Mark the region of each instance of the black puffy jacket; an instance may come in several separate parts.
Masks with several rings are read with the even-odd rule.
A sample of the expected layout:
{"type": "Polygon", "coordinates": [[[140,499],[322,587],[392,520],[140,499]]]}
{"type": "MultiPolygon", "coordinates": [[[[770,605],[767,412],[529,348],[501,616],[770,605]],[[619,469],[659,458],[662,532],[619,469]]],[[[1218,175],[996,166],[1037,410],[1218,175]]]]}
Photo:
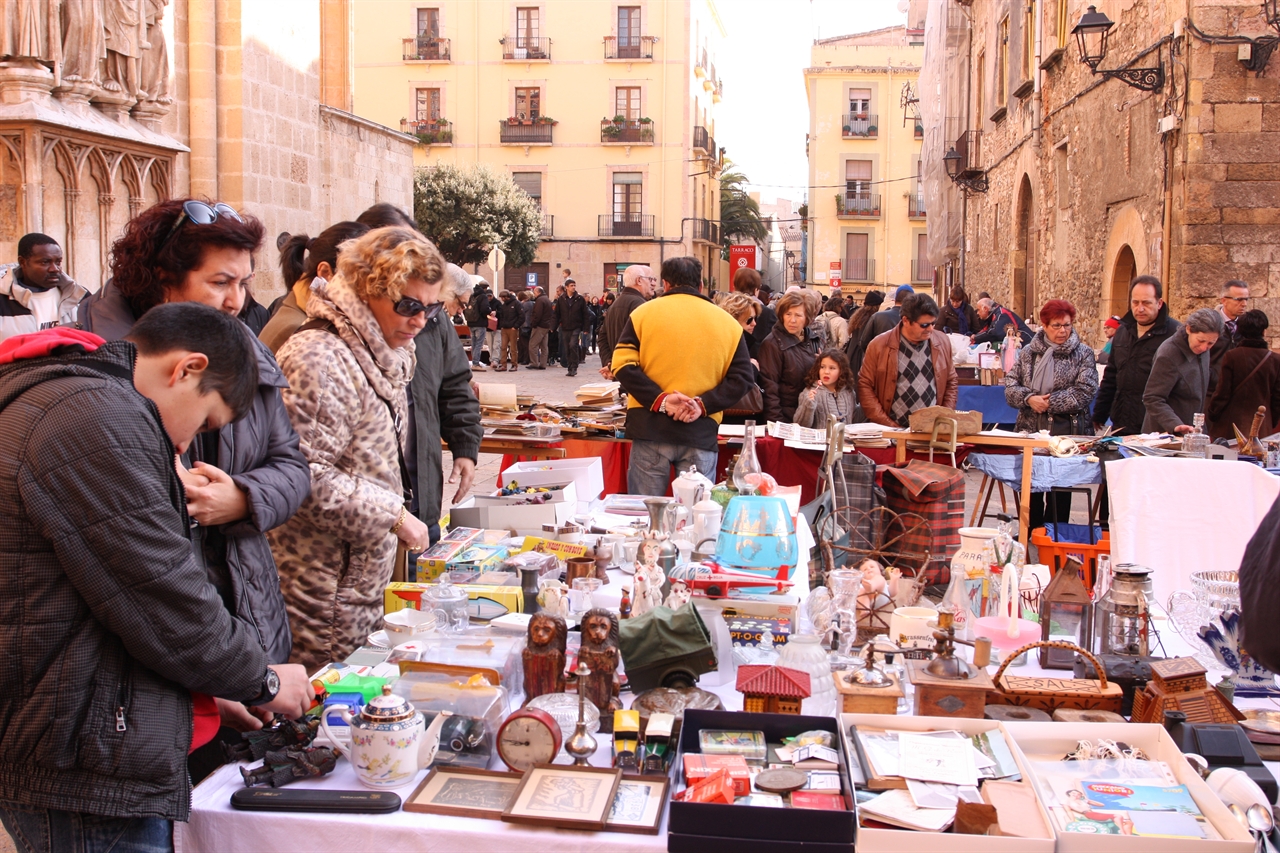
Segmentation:
{"type": "Polygon", "coordinates": [[[1162,343],[1180,329],[1182,324],[1169,315],[1168,305],[1163,305],[1152,327],[1144,336],[1138,338],[1137,323],[1131,312],[1125,314],[1112,340],[1111,352],[1100,384],[1093,415],[1094,421],[1104,425],[1109,419],[1118,432],[1125,434],[1141,434],[1146,412],[1143,397],[1156,353],[1162,343]]]}
{"type": "Polygon", "coordinates": [[[252,624],[231,615],[191,552],[183,488],[175,473],[174,450],[155,406],[133,388],[132,377],[137,352],[131,343],[117,341],[87,355],[41,358],[0,366],[0,494],[0,656],[5,688],[0,694],[0,800],[32,807],[123,817],[152,816],[186,821],[191,807],[187,757],[193,730],[191,690],[242,702],[258,696],[268,662],[252,624]]]}
{"type": "Polygon", "coordinates": [[[765,405],[765,420],[791,423],[799,403],[799,395],[807,389],[806,377],[819,351],[817,338],[810,328],[803,330],[804,339],[800,339],[786,331],[780,321],[760,345],[757,357],[765,405]]]}

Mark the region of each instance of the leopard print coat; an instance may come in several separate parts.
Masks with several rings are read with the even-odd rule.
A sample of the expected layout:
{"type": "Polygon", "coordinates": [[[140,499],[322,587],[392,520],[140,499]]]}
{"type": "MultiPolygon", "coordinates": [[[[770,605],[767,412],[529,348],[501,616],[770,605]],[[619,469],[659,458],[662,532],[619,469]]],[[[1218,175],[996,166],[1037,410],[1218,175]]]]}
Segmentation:
{"type": "Polygon", "coordinates": [[[311,494],[290,521],[268,533],[279,573],[293,636],[291,660],[313,671],[326,662],[344,660],[377,627],[383,611],[383,594],[393,569],[398,540],[391,532],[404,505],[397,442],[404,447],[407,418],[407,387],[416,366],[413,348],[389,348],[373,315],[341,276],[312,291],[306,310],[311,317],[329,320],[338,332],[316,329],[296,333],[278,350],[279,363],[291,386],[281,394],[311,471],[311,494]]]}

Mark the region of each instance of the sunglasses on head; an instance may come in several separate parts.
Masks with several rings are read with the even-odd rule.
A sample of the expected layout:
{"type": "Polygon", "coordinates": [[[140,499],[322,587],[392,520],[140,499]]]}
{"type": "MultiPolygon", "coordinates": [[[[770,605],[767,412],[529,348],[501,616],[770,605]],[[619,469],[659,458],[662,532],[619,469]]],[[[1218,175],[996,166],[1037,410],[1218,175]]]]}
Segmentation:
{"type": "Polygon", "coordinates": [[[425,304],[414,298],[405,296],[393,303],[393,309],[398,315],[406,317],[413,317],[420,313],[426,313],[425,319],[428,323],[437,316],[444,306],[444,302],[436,302],[429,304],[425,304]]]}
{"type": "Polygon", "coordinates": [[[229,205],[219,202],[212,205],[198,200],[187,200],[183,205],[181,214],[176,219],[160,245],[161,250],[168,244],[187,221],[191,221],[198,225],[207,225],[212,223],[222,216],[227,217],[243,222],[242,217],[229,205]]]}

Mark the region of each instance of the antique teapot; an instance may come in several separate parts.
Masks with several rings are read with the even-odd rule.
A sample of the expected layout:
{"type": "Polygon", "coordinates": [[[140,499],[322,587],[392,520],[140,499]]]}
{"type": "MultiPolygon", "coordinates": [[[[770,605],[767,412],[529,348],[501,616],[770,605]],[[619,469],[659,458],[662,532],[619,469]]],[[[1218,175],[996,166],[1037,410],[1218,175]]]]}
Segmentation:
{"type": "Polygon", "coordinates": [[[714,485],[707,477],[697,471],[696,466],[692,466],[672,481],[672,493],[683,506],[691,508],[697,503],[703,490],[709,495],[714,485]]]}
{"type": "Polygon", "coordinates": [[[351,727],[350,746],[343,745],[330,728],[326,714],[321,716],[321,725],[325,735],[351,763],[358,779],[365,786],[378,789],[399,787],[410,782],[420,770],[426,768],[434,761],[439,745],[441,728],[451,712],[441,711],[427,727],[423,716],[407,700],[393,693],[389,685],[384,685],[381,695],[368,702],[357,716],[349,708],[334,704],[332,708],[341,708],[341,718],[351,727]]]}

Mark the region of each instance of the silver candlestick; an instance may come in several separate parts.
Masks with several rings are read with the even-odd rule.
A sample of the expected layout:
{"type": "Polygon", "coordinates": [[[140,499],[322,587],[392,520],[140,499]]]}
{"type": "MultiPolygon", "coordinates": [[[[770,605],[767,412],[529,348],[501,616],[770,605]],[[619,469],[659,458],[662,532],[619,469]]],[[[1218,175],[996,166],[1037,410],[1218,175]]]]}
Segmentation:
{"type": "Polygon", "coordinates": [[[574,758],[573,765],[578,766],[588,766],[590,758],[598,748],[598,742],[590,733],[587,728],[584,705],[585,699],[584,685],[585,677],[591,674],[591,670],[580,660],[575,672],[578,678],[577,684],[579,701],[578,706],[578,718],[574,732],[565,745],[565,751],[574,758]]]}

